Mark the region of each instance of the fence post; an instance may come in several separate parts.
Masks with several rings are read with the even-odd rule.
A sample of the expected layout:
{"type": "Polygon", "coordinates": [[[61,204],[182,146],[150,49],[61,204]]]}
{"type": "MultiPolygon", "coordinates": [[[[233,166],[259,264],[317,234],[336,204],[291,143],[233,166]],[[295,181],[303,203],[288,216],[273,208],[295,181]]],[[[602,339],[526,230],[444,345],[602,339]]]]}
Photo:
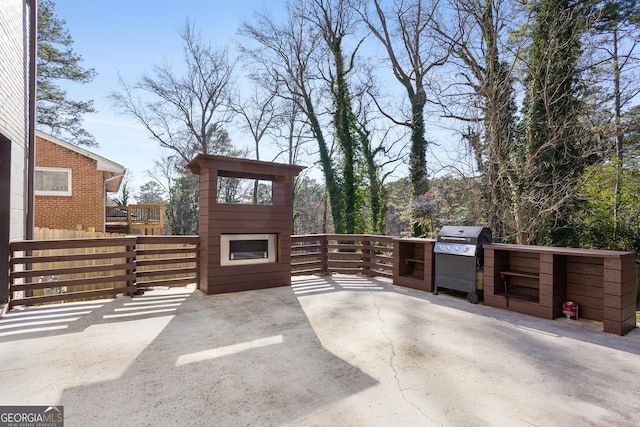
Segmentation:
{"type": "Polygon", "coordinates": [[[137,280],[136,273],[137,271],[135,266],[137,261],[136,253],[137,243],[137,237],[132,237],[132,243],[126,245],[126,252],[133,252],[133,256],[127,256],[126,260],[127,266],[126,274],[129,276],[133,275],[133,279],[131,278],[127,279],[126,287],[136,286],[136,290],[133,292],[128,294],[128,296],[132,297],[135,295],[142,295],[145,291],[142,289],[137,289],[137,280]]]}
{"type": "Polygon", "coordinates": [[[367,238],[363,239],[365,240],[361,240],[362,250],[363,274],[368,277],[375,276],[372,272],[371,265],[371,253],[370,246],[372,241],[367,238]]]}
{"type": "Polygon", "coordinates": [[[328,241],[327,236],[325,233],[320,240],[320,249],[321,267],[320,271],[321,275],[329,275],[328,264],[328,241]]]}
{"type": "MultiPolygon", "coordinates": [[[[7,245],[8,252],[7,257],[7,267],[6,274],[3,273],[2,279],[0,279],[0,318],[4,315],[6,310],[8,310],[10,305],[12,295],[11,288],[11,272],[13,271],[14,267],[11,261],[15,254],[11,247],[10,241],[7,245]]],[[[3,267],[0,271],[4,271],[4,264],[3,267]]]]}

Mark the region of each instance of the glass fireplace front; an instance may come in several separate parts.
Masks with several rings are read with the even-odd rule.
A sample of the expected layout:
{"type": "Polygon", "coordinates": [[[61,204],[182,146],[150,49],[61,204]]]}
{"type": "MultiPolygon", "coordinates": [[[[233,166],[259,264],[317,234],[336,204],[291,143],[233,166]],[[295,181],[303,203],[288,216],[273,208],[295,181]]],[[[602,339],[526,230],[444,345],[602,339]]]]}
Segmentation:
{"type": "Polygon", "coordinates": [[[277,234],[221,234],[221,257],[220,266],[242,265],[268,263],[273,263],[277,261],[277,234]]]}

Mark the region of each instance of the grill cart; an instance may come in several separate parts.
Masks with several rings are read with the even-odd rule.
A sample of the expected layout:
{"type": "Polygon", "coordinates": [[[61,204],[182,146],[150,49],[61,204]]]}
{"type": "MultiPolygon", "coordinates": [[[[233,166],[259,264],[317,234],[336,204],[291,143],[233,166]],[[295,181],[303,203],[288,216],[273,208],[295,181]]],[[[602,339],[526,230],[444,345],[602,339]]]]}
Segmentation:
{"type": "Polygon", "coordinates": [[[475,305],[479,300],[477,284],[477,272],[483,268],[483,244],[490,244],[492,240],[492,232],[489,228],[478,226],[444,226],[438,234],[434,249],[435,259],[434,294],[438,294],[439,287],[467,293],[467,300],[475,305]]]}

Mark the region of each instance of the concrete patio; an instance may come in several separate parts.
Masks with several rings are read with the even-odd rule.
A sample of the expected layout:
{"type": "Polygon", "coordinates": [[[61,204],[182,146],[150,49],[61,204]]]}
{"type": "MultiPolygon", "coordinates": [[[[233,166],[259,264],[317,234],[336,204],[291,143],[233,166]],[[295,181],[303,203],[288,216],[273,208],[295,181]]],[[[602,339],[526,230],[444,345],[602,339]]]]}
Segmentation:
{"type": "Polygon", "coordinates": [[[295,276],[291,287],[209,296],[191,288],[157,289],[139,297],[53,305],[13,310],[0,320],[0,405],[64,405],[66,426],[226,425],[475,426],[637,425],[640,414],[640,328],[623,337],[602,333],[602,323],[561,319],[551,321],[466,302],[465,298],[442,293],[438,296],[392,285],[389,280],[336,275],[331,277],[295,276]]]}

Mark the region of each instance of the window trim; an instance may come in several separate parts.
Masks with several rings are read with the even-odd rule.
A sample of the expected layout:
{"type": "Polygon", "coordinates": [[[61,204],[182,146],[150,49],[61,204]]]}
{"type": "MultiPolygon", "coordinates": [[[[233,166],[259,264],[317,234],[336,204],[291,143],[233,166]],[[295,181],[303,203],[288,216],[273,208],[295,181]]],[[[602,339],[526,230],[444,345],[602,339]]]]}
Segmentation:
{"type": "Polygon", "coordinates": [[[38,190],[34,184],[34,194],[37,196],[72,196],[72,169],[68,168],[42,167],[36,167],[34,175],[40,171],[63,172],[67,172],[68,190],[66,191],[54,191],[42,190],[38,190]]]}

